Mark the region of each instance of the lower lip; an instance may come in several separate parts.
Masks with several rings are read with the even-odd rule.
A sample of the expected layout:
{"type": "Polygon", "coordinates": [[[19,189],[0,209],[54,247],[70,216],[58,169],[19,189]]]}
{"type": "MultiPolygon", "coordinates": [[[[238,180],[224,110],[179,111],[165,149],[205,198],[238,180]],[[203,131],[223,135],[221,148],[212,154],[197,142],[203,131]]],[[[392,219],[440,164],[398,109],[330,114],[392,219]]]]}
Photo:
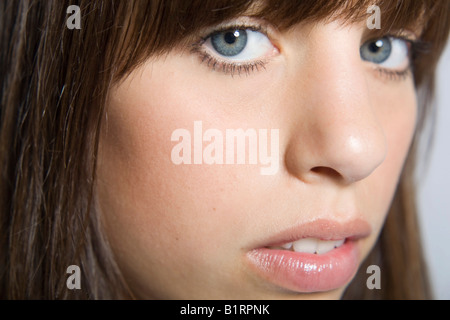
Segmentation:
{"type": "Polygon", "coordinates": [[[312,292],[330,291],[344,286],[352,279],[358,268],[359,263],[357,247],[353,241],[346,241],[343,245],[326,253],[321,255],[305,253],[301,253],[285,250],[262,248],[253,250],[248,253],[248,257],[252,266],[261,277],[271,283],[288,290],[305,293],[312,292]]]}

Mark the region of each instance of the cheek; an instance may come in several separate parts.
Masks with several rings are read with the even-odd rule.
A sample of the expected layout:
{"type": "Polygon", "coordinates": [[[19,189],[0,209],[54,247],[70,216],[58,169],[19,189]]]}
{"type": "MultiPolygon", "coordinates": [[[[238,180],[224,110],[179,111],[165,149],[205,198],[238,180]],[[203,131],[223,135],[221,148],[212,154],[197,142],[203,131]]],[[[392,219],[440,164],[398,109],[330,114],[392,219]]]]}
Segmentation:
{"type": "MultiPolygon", "coordinates": [[[[380,212],[387,213],[393,196],[395,192],[402,169],[410,148],[415,129],[417,113],[417,106],[416,97],[412,80],[407,80],[400,83],[394,83],[393,89],[386,89],[386,83],[383,88],[374,86],[372,101],[376,102],[377,108],[377,115],[386,135],[387,152],[385,160],[367,180],[371,183],[366,184],[371,188],[370,192],[374,197],[373,206],[380,212]],[[382,95],[376,93],[383,92],[382,95]]],[[[378,225],[381,225],[385,215],[379,215],[378,225]]]]}
{"type": "Polygon", "coordinates": [[[416,97],[413,85],[408,83],[409,81],[398,85],[403,87],[402,89],[394,90],[396,93],[386,95],[381,102],[384,107],[380,116],[385,126],[386,135],[388,147],[388,151],[386,161],[386,169],[391,174],[386,174],[387,177],[391,176],[395,178],[401,170],[409,150],[415,130],[417,118],[417,106],[416,97]]]}
{"type": "MultiPolygon", "coordinates": [[[[186,129],[193,133],[193,121],[201,120],[204,126],[225,132],[226,128],[239,128],[242,119],[255,128],[261,127],[257,122],[252,123],[247,113],[242,112],[242,99],[236,100],[236,93],[216,85],[209,90],[208,81],[203,78],[195,79],[186,76],[178,78],[181,72],[176,73],[177,63],[155,63],[143,73],[136,72],[110,94],[100,145],[98,175],[98,198],[108,234],[123,269],[127,270],[129,278],[135,278],[137,282],[148,281],[144,287],[150,288],[159,287],[169,288],[169,282],[181,286],[188,273],[191,282],[195,283],[195,276],[199,274],[199,283],[204,280],[204,273],[213,275],[219,264],[232,277],[233,260],[224,258],[232,256],[227,250],[237,250],[232,248],[233,240],[246,232],[244,228],[249,222],[249,203],[259,203],[256,196],[257,180],[248,178],[259,174],[259,166],[241,166],[237,171],[235,166],[219,165],[175,165],[171,159],[171,150],[177,142],[170,141],[173,131],[180,128],[186,129]],[[147,273],[150,267],[152,271],[152,277],[147,273]],[[217,255],[217,248],[221,249],[221,254],[217,255]],[[237,181],[248,181],[238,185],[237,181]],[[212,97],[218,101],[205,98],[212,97]]],[[[237,93],[250,101],[243,104],[249,109],[259,104],[262,99],[237,93]]],[[[174,290],[172,294],[185,291],[186,286],[181,290],[174,290]]]]}
{"type": "MultiPolygon", "coordinates": [[[[155,216],[151,224],[174,221],[173,217],[151,213],[155,211],[164,211],[180,215],[179,219],[188,219],[183,216],[184,208],[191,208],[193,212],[209,211],[229,200],[230,196],[239,199],[246,196],[235,189],[236,181],[252,176],[259,170],[259,166],[243,166],[242,170],[234,170],[233,166],[221,165],[175,165],[171,158],[172,148],[180,142],[171,141],[172,133],[178,129],[187,129],[191,134],[191,150],[194,150],[194,121],[202,121],[204,131],[210,127],[224,133],[227,128],[241,128],[244,122],[251,128],[260,128],[259,119],[250,118],[250,114],[267,99],[249,93],[255,92],[247,89],[267,82],[267,78],[251,80],[245,79],[246,85],[239,90],[229,88],[225,85],[212,85],[205,73],[195,77],[195,70],[179,71],[182,66],[189,68],[189,63],[182,59],[176,59],[172,61],[156,62],[144,68],[142,72],[136,72],[110,94],[101,141],[100,169],[99,176],[105,180],[116,180],[107,187],[117,189],[121,195],[120,203],[130,203],[134,206],[144,206],[141,211],[155,216]],[[242,110],[243,104],[247,110],[242,110]]],[[[194,65],[198,70],[198,61],[194,65]]]]}

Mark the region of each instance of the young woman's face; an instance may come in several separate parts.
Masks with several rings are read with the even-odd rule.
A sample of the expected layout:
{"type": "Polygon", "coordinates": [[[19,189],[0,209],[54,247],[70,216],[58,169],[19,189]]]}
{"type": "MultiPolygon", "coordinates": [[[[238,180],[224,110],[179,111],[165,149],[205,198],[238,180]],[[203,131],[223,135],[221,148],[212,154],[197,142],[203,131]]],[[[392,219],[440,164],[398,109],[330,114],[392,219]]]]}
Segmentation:
{"type": "Polygon", "coordinates": [[[227,31],[227,25],[206,31],[202,41],[194,41],[194,46],[173,50],[167,55],[152,58],[111,90],[100,143],[97,192],[99,209],[105,224],[106,232],[121,268],[133,292],[140,298],[238,299],[281,298],[339,298],[375,242],[385,219],[415,129],[416,99],[412,76],[405,71],[409,67],[407,41],[395,38],[373,39],[365,23],[346,25],[341,21],[298,25],[286,32],[279,32],[257,20],[238,19],[230,24],[244,26],[227,31]]]}

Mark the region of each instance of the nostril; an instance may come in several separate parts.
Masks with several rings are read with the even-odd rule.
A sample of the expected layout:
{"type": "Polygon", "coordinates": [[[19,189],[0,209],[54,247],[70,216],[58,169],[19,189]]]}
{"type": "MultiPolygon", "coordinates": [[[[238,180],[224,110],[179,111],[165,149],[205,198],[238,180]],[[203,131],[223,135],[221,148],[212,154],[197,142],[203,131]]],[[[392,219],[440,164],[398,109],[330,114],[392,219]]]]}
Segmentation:
{"type": "Polygon", "coordinates": [[[327,176],[334,179],[341,179],[342,177],[342,175],[337,171],[329,167],[322,166],[318,166],[311,169],[311,172],[313,172],[320,175],[327,176]]]}

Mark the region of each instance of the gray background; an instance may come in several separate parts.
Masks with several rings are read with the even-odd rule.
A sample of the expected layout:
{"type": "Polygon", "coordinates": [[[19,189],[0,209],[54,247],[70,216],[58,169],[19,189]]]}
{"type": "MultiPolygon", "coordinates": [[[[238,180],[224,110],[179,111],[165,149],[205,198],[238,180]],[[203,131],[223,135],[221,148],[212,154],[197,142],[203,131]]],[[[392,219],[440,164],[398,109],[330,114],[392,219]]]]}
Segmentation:
{"type": "Polygon", "coordinates": [[[420,213],[419,217],[422,227],[422,237],[424,241],[425,256],[427,261],[436,299],[450,299],[450,147],[450,45],[448,45],[441,59],[438,69],[437,104],[438,110],[434,144],[427,166],[422,163],[422,167],[418,172],[416,177],[419,187],[419,203],[420,213]]]}

